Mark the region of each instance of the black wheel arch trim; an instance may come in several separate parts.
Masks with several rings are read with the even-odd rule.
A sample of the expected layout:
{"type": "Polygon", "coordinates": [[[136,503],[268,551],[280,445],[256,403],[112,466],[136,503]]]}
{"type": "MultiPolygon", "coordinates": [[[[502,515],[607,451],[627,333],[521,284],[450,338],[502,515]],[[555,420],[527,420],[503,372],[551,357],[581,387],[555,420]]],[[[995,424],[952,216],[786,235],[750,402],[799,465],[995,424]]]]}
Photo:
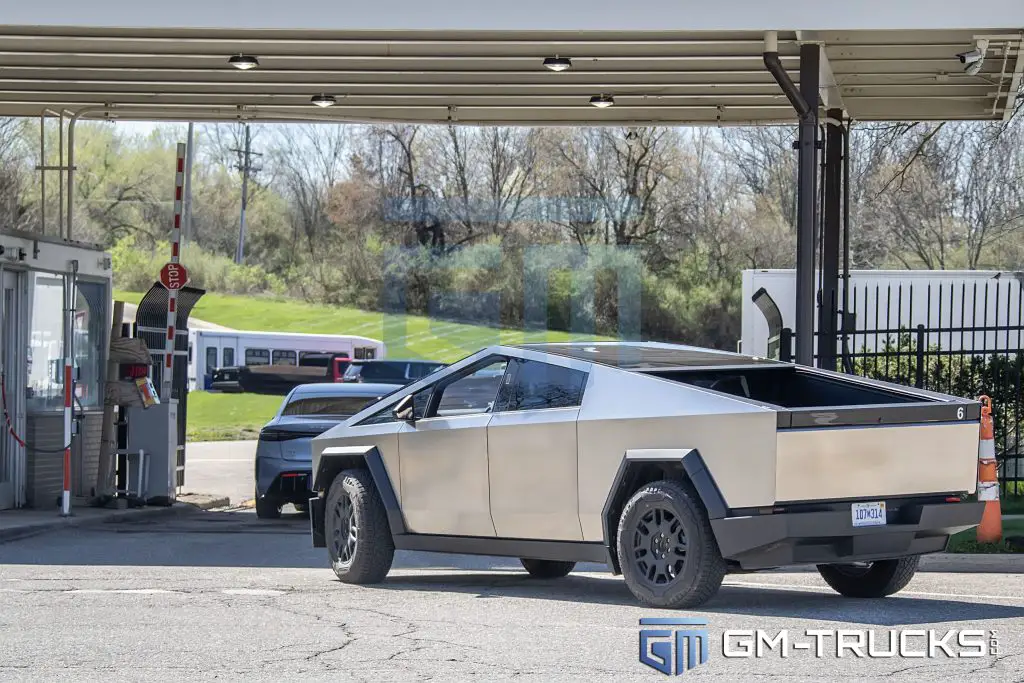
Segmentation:
{"type": "Polygon", "coordinates": [[[629,484],[637,479],[636,474],[643,466],[653,464],[681,465],[683,471],[696,490],[711,520],[727,517],[728,509],[722,495],[698,450],[691,448],[676,449],[640,449],[627,451],[623,457],[610,487],[602,512],[604,542],[609,551],[614,574],[620,572],[617,558],[615,537],[618,524],[618,514],[635,489],[629,484]]]}
{"type": "Polygon", "coordinates": [[[396,536],[406,533],[406,526],[399,502],[379,449],[375,446],[350,446],[346,447],[328,447],[322,453],[315,473],[314,486],[317,491],[326,491],[338,472],[363,465],[368,470],[385,509],[392,535],[396,536]]]}

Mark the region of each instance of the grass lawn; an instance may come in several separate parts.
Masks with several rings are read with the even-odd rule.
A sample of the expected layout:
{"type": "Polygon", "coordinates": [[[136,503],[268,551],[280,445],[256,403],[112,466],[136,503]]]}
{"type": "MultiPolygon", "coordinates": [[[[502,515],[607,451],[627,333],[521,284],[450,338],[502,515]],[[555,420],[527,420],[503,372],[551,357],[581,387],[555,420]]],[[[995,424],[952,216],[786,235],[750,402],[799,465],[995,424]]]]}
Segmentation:
{"type": "MultiPolygon", "coordinates": [[[[591,335],[574,335],[564,332],[528,332],[435,320],[424,316],[385,314],[346,307],[309,304],[298,301],[206,294],[199,301],[191,314],[198,319],[240,330],[295,332],[329,334],[352,334],[383,340],[387,346],[387,355],[392,358],[420,358],[452,363],[488,345],[501,343],[512,344],[527,342],[555,342],[571,340],[610,339],[591,335]]],[[[115,292],[115,299],[137,304],[142,295],[138,293],[115,292]]]]}
{"type": "Polygon", "coordinates": [[[1007,520],[1003,519],[1003,542],[999,544],[978,543],[976,539],[976,529],[970,529],[959,533],[951,537],[947,551],[955,553],[1019,553],[1024,552],[1024,546],[1011,547],[1006,541],[1007,537],[1015,536],[1024,537],[1024,519],[1007,520]]]}
{"type": "MultiPolygon", "coordinates": [[[[239,330],[359,335],[383,340],[387,346],[387,356],[393,358],[422,358],[451,363],[491,344],[599,339],[609,338],[569,334],[564,332],[525,332],[435,320],[423,316],[385,314],[344,307],[309,304],[298,301],[222,295],[209,293],[202,297],[191,313],[195,318],[239,330]]],[[[190,441],[254,439],[279,406],[283,397],[248,394],[223,394],[196,392],[189,395],[187,434],[190,441]]],[[[115,299],[137,304],[143,294],[117,291],[114,295],[115,299]]]]}
{"type": "Polygon", "coordinates": [[[1024,514],[1024,485],[1018,483],[1020,494],[1012,497],[1004,497],[1001,501],[1001,509],[1003,514],[1024,514]]]}
{"type": "Polygon", "coordinates": [[[282,397],[256,394],[226,394],[199,391],[188,394],[188,414],[187,435],[188,441],[207,441],[256,439],[260,429],[276,412],[282,403],[282,397]]]}

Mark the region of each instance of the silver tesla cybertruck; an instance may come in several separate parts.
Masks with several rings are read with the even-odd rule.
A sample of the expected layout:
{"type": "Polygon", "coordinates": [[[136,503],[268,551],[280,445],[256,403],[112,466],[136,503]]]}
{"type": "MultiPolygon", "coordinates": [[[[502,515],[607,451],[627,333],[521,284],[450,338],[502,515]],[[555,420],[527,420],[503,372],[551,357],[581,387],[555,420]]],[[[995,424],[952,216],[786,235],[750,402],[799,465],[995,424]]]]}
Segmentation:
{"type": "Polygon", "coordinates": [[[964,500],[976,489],[980,410],[978,402],[771,360],[677,345],[609,342],[495,346],[480,351],[373,404],[313,441],[312,537],[315,547],[326,547],[334,572],[345,583],[374,583],[386,578],[396,549],[518,557],[533,577],[554,578],[568,574],[577,562],[605,562],[646,606],[675,608],[700,605],[716,594],[725,573],[813,563],[833,589],[846,596],[879,597],[898,592],[911,580],[921,554],[944,550],[950,535],[979,523],[983,505],[964,500]]]}

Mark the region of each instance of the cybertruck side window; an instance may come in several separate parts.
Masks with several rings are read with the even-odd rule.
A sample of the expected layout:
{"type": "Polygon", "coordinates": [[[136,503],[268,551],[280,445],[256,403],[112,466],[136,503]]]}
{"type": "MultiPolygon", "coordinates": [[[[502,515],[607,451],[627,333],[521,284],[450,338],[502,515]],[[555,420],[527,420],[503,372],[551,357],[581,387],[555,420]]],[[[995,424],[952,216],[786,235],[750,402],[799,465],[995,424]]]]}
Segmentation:
{"type": "Polygon", "coordinates": [[[436,404],[436,409],[430,417],[447,417],[490,412],[494,407],[499,388],[506,371],[507,359],[501,358],[453,381],[440,388],[441,394],[436,404]]]}
{"type": "Polygon", "coordinates": [[[518,360],[516,364],[515,374],[504,410],[515,411],[575,407],[580,405],[587,377],[586,373],[569,368],[531,360],[518,360]]]}

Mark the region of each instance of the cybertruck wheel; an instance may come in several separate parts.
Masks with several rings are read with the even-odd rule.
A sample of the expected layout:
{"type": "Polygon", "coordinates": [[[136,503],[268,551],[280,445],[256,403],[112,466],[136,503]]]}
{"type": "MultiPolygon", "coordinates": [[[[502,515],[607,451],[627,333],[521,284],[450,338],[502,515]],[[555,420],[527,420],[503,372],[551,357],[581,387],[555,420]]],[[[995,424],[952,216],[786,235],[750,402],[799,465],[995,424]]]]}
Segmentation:
{"type": "Polygon", "coordinates": [[[342,582],[357,584],[367,584],[381,582],[389,571],[393,560],[394,546],[384,506],[368,473],[364,470],[344,470],[337,475],[331,485],[327,496],[325,510],[325,526],[327,545],[332,568],[342,582]]]}
{"type": "Polygon", "coordinates": [[[281,516],[281,503],[273,498],[265,497],[261,497],[258,491],[255,492],[255,508],[258,519],[279,519],[281,516]]]}
{"type": "Polygon", "coordinates": [[[860,598],[879,598],[894,594],[906,587],[915,574],[919,563],[919,555],[902,558],[855,564],[840,564],[818,565],[817,569],[824,580],[837,592],[844,596],[860,598]]]}
{"type": "Polygon", "coordinates": [[[695,489],[689,483],[663,480],[643,486],[627,502],[620,517],[617,536],[617,550],[620,567],[628,588],[642,604],[657,608],[687,608],[704,604],[717,593],[726,572],[726,564],[720,553],[705,509],[695,489]]]}
{"type": "Polygon", "coordinates": [[[543,560],[522,558],[521,563],[526,570],[532,577],[540,579],[551,579],[564,577],[570,573],[575,566],[576,562],[543,560]]]}

